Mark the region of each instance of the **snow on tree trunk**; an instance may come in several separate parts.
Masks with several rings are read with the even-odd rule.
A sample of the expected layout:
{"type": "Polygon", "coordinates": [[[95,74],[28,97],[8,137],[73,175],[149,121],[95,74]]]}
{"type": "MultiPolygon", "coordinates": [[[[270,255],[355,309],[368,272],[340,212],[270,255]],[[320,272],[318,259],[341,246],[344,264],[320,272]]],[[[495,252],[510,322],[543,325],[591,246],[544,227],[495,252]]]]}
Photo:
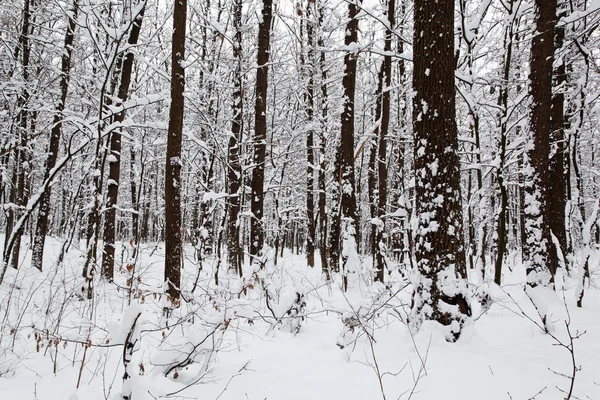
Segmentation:
{"type": "MultiPolygon", "coordinates": [[[[356,80],[356,70],[358,51],[358,8],[357,4],[348,3],[348,15],[349,19],[347,23],[345,40],[346,52],[344,59],[345,71],[342,81],[344,97],[343,110],[341,116],[341,139],[336,154],[334,173],[334,179],[337,184],[332,201],[332,211],[332,219],[330,235],[330,263],[334,272],[339,264],[339,246],[342,241],[342,262],[345,266],[349,257],[356,252],[356,230],[355,226],[357,219],[355,184],[354,153],[354,103],[356,80]]],[[[347,271],[343,271],[343,288],[347,290],[347,271]]]]}
{"type": "Polygon", "coordinates": [[[416,94],[413,103],[416,214],[411,225],[415,236],[415,254],[418,266],[411,279],[414,287],[411,323],[416,329],[425,320],[433,320],[450,327],[449,340],[458,339],[463,325],[471,314],[466,277],[461,206],[460,175],[457,128],[455,118],[454,50],[454,0],[416,0],[414,8],[414,57],[413,88],[416,94]]]}
{"type": "MultiPolygon", "coordinates": [[[[111,134],[109,164],[109,177],[107,190],[106,207],[106,211],[104,221],[103,242],[102,277],[112,280],[114,276],[114,267],[116,220],[117,203],[119,187],[121,164],[121,142],[122,138],[120,126],[111,134]]],[[[120,84],[117,95],[120,103],[115,104],[118,106],[126,102],[129,95],[129,90],[134,62],[134,52],[128,52],[125,57],[122,67],[120,84]]],[[[143,19],[146,4],[144,1],[131,24],[131,31],[128,41],[128,46],[135,47],[137,44],[143,19]]],[[[118,124],[122,124],[125,118],[125,110],[121,110],[114,118],[114,123],[118,124]]]]}
{"type": "Polygon", "coordinates": [[[268,85],[268,79],[272,9],[272,0],[263,0],[262,17],[259,24],[256,87],[255,112],[255,122],[253,144],[254,150],[251,189],[251,208],[252,214],[250,238],[250,254],[254,257],[260,257],[264,244],[263,210],[264,206],[264,180],[266,151],[267,129],[266,112],[268,85]]]}
{"type": "Polygon", "coordinates": [[[181,210],[181,157],[184,105],[185,71],[184,69],[186,26],[187,0],[177,0],[175,4],[173,18],[171,92],[171,101],[167,145],[165,176],[165,262],[164,279],[168,286],[167,292],[176,305],[180,297],[182,245],[181,210]]]}
{"type": "MultiPolygon", "coordinates": [[[[74,0],[72,11],[69,15],[67,28],[64,41],[64,49],[61,61],[61,76],[59,85],[61,93],[60,100],[56,106],[51,133],[47,159],[45,163],[44,180],[47,180],[57,161],[62,129],[63,112],[65,107],[69,86],[70,75],[74,36],[79,5],[78,0],[74,0]]],[[[50,208],[51,186],[48,190],[41,195],[39,210],[36,226],[32,256],[32,265],[41,271],[44,250],[45,238],[47,233],[50,208]]]]}
{"type": "Polygon", "coordinates": [[[239,229],[240,194],[240,190],[242,179],[242,171],[240,161],[240,154],[243,125],[243,100],[242,41],[242,0],[236,0],[233,18],[233,23],[235,31],[233,49],[233,55],[235,59],[234,82],[232,109],[233,118],[232,119],[231,134],[228,145],[228,157],[227,180],[229,198],[228,202],[227,247],[229,268],[232,269],[241,276],[242,272],[241,267],[241,263],[242,251],[240,246],[239,229]]]}
{"type": "Polygon", "coordinates": [[[530,113],[530,139],[527,146],[527,156],[525,160],[525,169],[527,178],[525,184],[526,243],[524,245],[524,261],[527,273],[527,284],[533,287],[538,285],[553,286],[554,276],[557,267],[549,257],[550,246],[552,246],[550,227],[548,219],[548,202],[550,140],[552,93],[552,68],[554,56],[554,46],[553,41],[556,22],[556,0],[536,0],[535,9],[536,30],[531,43],[530,82],[531,108],[530,113]]]}

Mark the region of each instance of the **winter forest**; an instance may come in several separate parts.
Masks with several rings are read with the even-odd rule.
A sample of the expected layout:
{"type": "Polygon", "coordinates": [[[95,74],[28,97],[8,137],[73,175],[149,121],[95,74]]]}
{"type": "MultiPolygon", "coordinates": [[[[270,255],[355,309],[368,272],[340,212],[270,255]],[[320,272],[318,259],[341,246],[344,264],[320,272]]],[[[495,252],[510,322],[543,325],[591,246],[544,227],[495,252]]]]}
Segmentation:
{"type": "Polygon", "coordinates": [[[0,397],[4,399],[135,400],[170,399],[248,400],[305,399],[384,400],[407,399],[600,399],[600,0],[47,0],[0,0],[0,397]]]}

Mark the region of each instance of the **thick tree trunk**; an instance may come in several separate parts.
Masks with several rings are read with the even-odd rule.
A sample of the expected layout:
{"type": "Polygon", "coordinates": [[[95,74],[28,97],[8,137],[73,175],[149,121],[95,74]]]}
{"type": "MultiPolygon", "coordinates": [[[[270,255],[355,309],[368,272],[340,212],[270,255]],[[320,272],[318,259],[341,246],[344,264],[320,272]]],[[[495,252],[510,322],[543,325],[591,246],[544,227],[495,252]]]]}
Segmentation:
{"type": "Polygon", "coordinates": [[[526,168],[530,171],[528,178],[525,184],[526,196],[525,202],[526,222],[526,242],[524,246],[524,260],[526,264],[527,282],[529,286],[545,285],[553,285],[554,275],[557,267],[549,257],[549,250],[552,245],[548,214],[549,180],[549,164],[552,96],[552,68],[554,57],[554,31],[556,23],[556,0],[535,0],[535,15],[536,29],[531,43],[530,80],[531,109],[530,114],[530,128],[532,139],[528,147],[526,168]]]}
{"type": "Polygon", "coordinates": [[[171,68],[171,100],[168,133],[165,178],[165,262],[164,279],[168,286],[167,292],[176,307],[180,297],[182,247],[181,206],[181,170],[182,164],[181,157],[184,105],[185,71],[183,65],[185,58],[185,49],[187,0],[177,0],[174,5],[171,68]]]}
{"type": "Polygon", "coordinates": [[[455,115],[454,53],[454,0],[416,0],[415,5],[413,90],[417,93],[413,103],[414,154],[416,179],[415,198],[418,226],[415,232],[417,271],[420,278],[414,282],[412,323],[417,327],[424,319],[437,321],[450,327],[451,338],[458,338],[463,323],[471,313],[468,300],[463,235],[460,184],[460,168],[458,150],[458,136],[455,115]]]}
{"type": "Polygon", "coordinates": [[[272,14],[272,0],[263,0],[262,18],[259,24],[256,87],[255,116],[255,129],[253,141],[254,148],[251,190],[251,210],[252,214],[250,238],[250,253],[252,257],[260,257],[264,244],[263,218],[264,196],[264,179],[266,148],[267,130],[266,112],[268,85],[268,77],[270,45],[270,37],[272,14]]]}

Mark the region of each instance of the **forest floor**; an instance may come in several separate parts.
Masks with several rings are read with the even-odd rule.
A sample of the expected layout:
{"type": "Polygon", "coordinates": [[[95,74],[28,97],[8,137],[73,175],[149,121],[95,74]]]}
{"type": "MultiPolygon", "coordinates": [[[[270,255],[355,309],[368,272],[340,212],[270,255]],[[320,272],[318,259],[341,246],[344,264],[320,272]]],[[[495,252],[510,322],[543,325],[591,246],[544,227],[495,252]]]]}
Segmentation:
{"type": "MultiPolygon", "coordinates": [[[[470,271],[473,290],[473,318],[456,344],[445,341],[445,328],[435,323],[425,323],[416,334],[406,322],[410,309],[411,287],[398,267],[388,276],[386,285],[370,283],[368,267],[352,278],[349,292],[342,293],[339,276],[328,285],[319,268],[306,268],[305,256],[286,253],[274,267],[272,252],[265,268],[254,273],[247,265],[243,280],[221,268],[218,287],[214,281],[216,258],[207,258],[200,273],[192,248],[186,248],[186,263],[183,273],[184,301],[165,317],[162,283],[164,246],[143,245],[133,268],[125,266],[115,273],[114,284],[95,278],[94,299],[88,301],[82,293],[81,269],[85,259],[83,248],[72,247],[60,266],[56,261],[63,242],[48,238],[44,273],[31,268],[25,242],[20,270],[9,270],[0,289],[0,399],[46,399],[95,400],[119,398],[130,387],[133,400],[168,398],[217,400],[373,399],[565,399],[573,382],[572,399],[600,399],[600,272],[598,252],[590,260],[592,283],[586,290],[582,308],[577,308],[575,298],[576,278],[557,274],[557,291],[538,291],[536,303],[546,306],[548,335],[532,302],[523,289],[526,274],[518,261],[508,256],[502,288],[490,283],[481,284],[477,274],[470,271]],[[131,377],[123,387],[125,342],[135,343],[127,370],[131,377]],[[483,308],[478,301],[484,294],[488,303],[483,308]]],[[[131,257],[132,249],[128,244],[117,249],[124,259],[131,257]]]]}

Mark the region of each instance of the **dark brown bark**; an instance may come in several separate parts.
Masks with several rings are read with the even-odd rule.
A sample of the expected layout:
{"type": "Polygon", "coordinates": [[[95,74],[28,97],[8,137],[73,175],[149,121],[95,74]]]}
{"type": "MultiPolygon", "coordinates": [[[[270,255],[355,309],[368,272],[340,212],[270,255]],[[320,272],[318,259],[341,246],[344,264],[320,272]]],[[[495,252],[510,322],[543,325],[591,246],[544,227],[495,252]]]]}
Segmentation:
{"type": "Polygon", "coordinates": [[[307,137],[306,141],[307,155],[307,191],[306,196],[307,218],[307,237],[306,239],[307,265],[314,268],[315,262],[316,226],[315,216],[314,185],[314,171],[316,160],[315,156],[314,133],[315,124],[314,117],[314,101],[315,93],[314,76],[315,70],[314,65],[315,49],[316,45],[314,21],[312,19],[312,4],[308,0],[306,8],[306,25],[308,45],[307,60],[305,67],[305,73],[308,78],[307,86],[304,98],[306,111],[307,137]]]}
{"type": "Polygon", "coordinates": [[[497,285],[501,285],[502,268],[507,246],[507,227],[508,194],[505,179],[506,152],[508,129],[508,117],[509,113],[508,104],[508,98],[509,82],[512,58],[513,42],[513,29],[514,25],[513,10],[513,2],[509,2],[509,17],[505,31],[505,50],[503,72],[503,82],[500,92],[498,102],[502,109],[500,117],[499,163],[496,176],[500,192],[500,206],[497,217],[497,241],[498,251],[495,263],[494,281],[497,285]]]}
{"type": "MultiPolygon", "coordinates": [[[[337,186],[332,197],[332,218],[330,234],[330,263],[334,271],[339,270],[339,261],[343,235],[356,236],[357,211],[356,205],[354,157],[354,104],[357,60],[359,50],[352,48],[358,44],[358,6],[353,3],[348,3],[348,21],[346,26],[345,45],[349,48],[346,52],[344,59],[345,72],[342,80],[344,103],[341,118],[341,126],[340,141],[336,154],[334,173],[334,180],[337,186]],[[344,233],[342,229],[342,221],[344,225],[344,233]]],[[[347,271],[343,271],[343,289],[347,290],[347,271]]],[[[347,262],[346,255],[342,255],[343,266],[347,262]]],[[[353,242],[350,237],[349,243],[353,242]]]]}
{"type": "MultiPolygon", "coordinates": [[[[549,164],[548,226],[551,232],[556,238],[561,248],[558,248],[553,244],[549,253],[552,265],[559,266],[559,254],[564,254],[567,250],[567,238],[565,226],[565,214],[567,202],[567,178],[565,164],[565,154],[568,150],[565,145],[564,129],[565,125],[564,103],[565,99],[564,88],[567,82],[565,60],[561,59],[554,72],[554,86],[556,90],[552,99],[550,145],[551,146],[549,164]]],[[[559,51],[563,47],[565,32],[564,27],[557,27],[555,33],[555,51],[559,51]]]]}
{"type": "MultiPolygon", "coordinates": [[[[327,162],[325,154],[327,141],[326,124],[328,116],[328,103],[327,80],[326,59],[325,52],[321,50],[319,60],[319,67],[321,75],[320,89],[321,93],[321,119],[319,135],[320,135],[320,161],[318,177],[319,196],[318,200],[319,204],[319,217],[320,257],[322,266],[322,270],[329,282],[330,279],[330,267],[328,261],[328,236],[326,210],[326,200],[327,194],[325,170],[326,172],[327,162]]],[[[319,27],[323,26],[323,15],[324,11],[322,7],[318,7],[318,15],[319,27]]],[[[324,49],[324,42],[322,34],[319,32],[317,42],[319,49],[324,49]]]]}
{"type": "Polygon", "coordinates": [[[392,59],[390,54],[392,50],[392,30],[395,25],[395,0],[388,0],[388,8],[387,12],[389,23],[385,33],[384,51],[386,52],[382,67],[385,85],[382,94],[382,108],[380,124],[380,132],[378,154],[378,217],[381,223],[377,230],[377,236],[375,244],[376,254],[376,281],[384,282],[385,258],[384,250],[385,248],[385,225],[387,210],[387,181],[388,177],[387,158],[387,138],[389,130],[390,120],[391,87],[392,59]]]}
{"type": "Polygon", "coordinates": [[[228,193],[228,207],[227,244],[229,268],[235,270],[241,277],[242,271],[241,267],[242,253],[239,237],[239,222],[238,218],[240,209],[240,188],[242,181],[242,171],[240,161],[240,148],[243,129],[243,97],[242,88],[243,84],[242,67],[242,0],[236,0],[233,21],[235,32],[233,48],[233,55],[235,60],[234,85],[232,107],[232,124],[228,147],[228,167],[227,171],[228,193]]]}
{"type": "Polygon", "coordinates": [[[174,5],[171,68],[171,100],[168,132],[165,177],[165,262],[164,279],[168,285],[167,292],[176,306],[180,297],[182,246],[181,208],[181,170],[182,164],[181,157],[184,105],[185,71],[182,64],[185,59],[185,46],[186,28],[187,0],[177,0],[174,5]]]}
{"type": "MultiPolygon", "coordinates": [[[[370,149],[368,165],[367,182],[370,215],[373,220],[378,216],[378,211],[377,170],[376,165],[378,153],[379,136],[381,119],[382,98],[382,94],[384,79],[384,69],[383,62],[378,75],[378,85],[375,93],[376,101],[375,113],[376,127],[370,139],[370,149]]],[[[373,265],[376,266],[377,227],[376,224],[371,223],[369,250],[371,252],[373,265]]],[[[376,280],[378,278],[376,273],[376,280]]]]}
{"type": "Polygon", "coordinates": [[[549,250],[552,245],[551,235],[548,217],[550,135],[551,129],[552,81],[552,68],[554,57],[554,34],[556,22],[556,0],[535,0],[535,17],[536,27],[531,46],[530,76],[529,74],[531,103],[530,118],[531,144],[527,153],[530,173],[525,183],[526,197],[525,209],[526,215],[526,242],[524,246],[524,260],[526,264],[527,282],[530,286],[545,285],[553,285],[554,274],[557,267],[548,256],[549,250]]]}
{"type": "Polygon", "coordinates": [[[263,0],[262,18],[259,24],[256,85],[255,116],[255,127],[253,142],[254,150],[251,189],[251,209],[252,215],[250,237],[250,254],[254,257],[260,257],[264,244],[263,218],[264,196],[264,177],[266,150],[267,128],[266,112],[268,85],[268,77],[270,45],[270,37],[272,14],[272,0],[263,0]]]}
{"type": "MultiPolygon", "coordinates": [[[[122,142],[121,128],[117,127],[112,133],[110,142],[109,171],[107,188],[106,209],[104,220],[103,240],[102,277],[112,280],[114,275],[115,236],[117,203],[120,178],[121,154],[122,142]]],[[[115,106],[122,106],[127,101],[133,68],[134,58],[134,53],[128,50],[122,63],[121,75],[119,87],[117,95],[119,102],[115,106]]],[[[132,24],[131,30],[128,41],[128,45],[132,47],[136,46],[138,41],[139,35],[141,29],[145,7],[145,2],[143,6],[132,24]]],[[[114,123],[118,125],[124,121],[125,117],[125,110],[121,110],[114,118],[114,123]]]]}
{"type": "MultiPolygon", "coordinates": [[[[22,78],[25,85],[18,95],[17,104],[18,113],[16,126],[19,144],[15,151],[15,168],[13,175],[10,197],[10,202],[21,208],[27,204],[29,193],[28,183],[29,179],[29,162],[31,158],[31,151],[29,141],[29,128],[35,123],[28,109],[30,97],[29,89],[31,44],[30,37],[33,33],[35,24],[33,12],[36,7],[36,0],[25,0],[23,11],[23,21],[16,54],[21,50],[22,57],[21,61],[22,73],[22,78]]],[[[5,239],[5,252],[9,244],[10,237],[13,232],[13,226],[19,219],[22,213],[20,209],[15,209],[11,207],[8,212],[5,239]]],[[[9,264],[14,268],[18,267],[21,239],[24,227],[14,233],[15,237],[9,264]]]]}
{"type": "Polygon", "coordinates": [[[458,152],[458,136],[455,116],[454,51],[454,0],[416,0],[414,7],[414,62],[413,85],[416,95],[413,101],[413,117],[415,174],[415,197],[418,225],[415,235],[415,253],[418,271],[421,276],[413,294],[413,314],[416,325],[424,319],[434,320],[446,325],[453,323],[452,333],[455,339],[460,335],[460,326],[471,312],[466,293],[466,269],[464,251],[460,183],[460,168],[458,152]],[[454,312],[448,311],[451,305],[457,306],[454,312]]]}
{"type": "MultiPolygon", "coordinates": [[[[78,0],[74,0],[72,10],[68,17],[68,24],[65,35],[64,44],[64,48],[61,61],[60,93],[60,98],[56,106],[47,157],[44,169],[44,182],[50,177],[51,170],[55,167],[59,150],[62,127],[63,113],[68,93],[69,85],[74,36],[78,11],[78,0]]],[[[51,186],[41,195],[32,254],[32,265],[41,271],[44,249],[45,239],[48,229],[48,220],[50,208],[51,186]]]]}
{"type": "MultiPolygon", "coordinates": [[[[130,189],[131,201],[132,207],[134,211],[132,215],[132,224],[131,228],[132,240],[134,244],[134,253],[132,258],[135,258],[139,241],[139,233],[138,235],[139,227],[139,196],[137,184],[137,179],[138,179],[136,171],[137,171],[136,160],[136,152],[133,143],[130,148],[130,172],[129,176],[130,182],[130,189]]],[[[143,164],[142,166],[142,178],[143,176],[143,164]]]]}

